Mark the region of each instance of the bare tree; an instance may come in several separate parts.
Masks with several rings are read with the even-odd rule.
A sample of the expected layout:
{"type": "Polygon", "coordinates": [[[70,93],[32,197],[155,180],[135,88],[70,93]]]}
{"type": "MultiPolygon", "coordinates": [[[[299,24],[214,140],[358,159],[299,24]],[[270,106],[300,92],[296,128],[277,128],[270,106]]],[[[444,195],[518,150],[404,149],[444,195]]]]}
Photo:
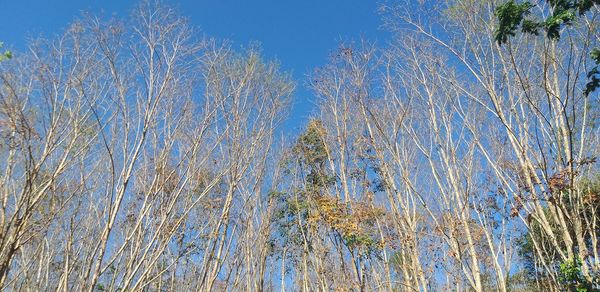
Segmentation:
{"type": "MultiPolygon", "coordinates": [[[[597,286],[600,272],[598,158],[599,153],[598,94],[585,94],[591,48],[598,46],[597,5],[561,33],[561,41],[533,35],[516,35],[501,47],[496,40],[496,9],[501,1],[390,1],[383,7],[386,24],[394,35],[391,42],[381,49],[367,41],[341,44],[328,62],[307,77],[316,100],[316,112],[297,136],[277,131],[288,111],[295,82],[273,62],[264,60],[257,45],[238,50],[230,44],[201,36],[174,9],[143,1],[126,21],[83,15],[58,38],[32,41],[28,51],[0,62],[0,290],[164,291],[195,290],[409,291],[466,290],[482,291],[559,290],[597,286]]],[[[531,9],[541,16],[554,8],[539,4],[531,9]]]]}
{"type": "MultiPolygon", "coordinates": [[[[32,46],[30,54],[25,54],[2,70],[2,151],[7,154],[3,160],[2,193],[1,286],[14,289],[109,290],[173,289],[188,286],[210,290],[220,281],[230,284],[221,271],[235,271],[241,264],[248,273],[265,258],[248,254],[248,262],[227,262],[245,237],[260,236],[265,224],[249,225],[244,216],[264,212],[260,204],[266,193],[268,159],[274,131],[283,117],[293,85],[286,75],[280,73],[276,64],[263,62],[257,50],[252,48],[240,54],[214,40],[199,38],[180,16],[171,9],[146,2],[141,4],[128,22],[106,21],[86,16],[74,24],[57,41],[41,40],[32,46]]],[[[248,278],[247,287],[258,285],[248,278]]]]}
{"type": "MultiPolygon", "coordinates": [[[[451,115],[445,122],[464,121],[464,135],[474,151],[479,152],[498,187],[498,193],[504,197],[502,204],[510,207],[509,216],[520,218],[530,231],[539,230],[545,239],[543,245],[540,237],[531,236],[541,271],[549,277],[557,290],[559,271],[548,259],[558,257],[562,263],[578,258],[583,259],[581,268],[584,275],[591,281],[596,259],[592,255],[594,248],[586,241],[597,237],[594,224],[588,224],[582,215],[597,212],[586,209],[594,208],[582,201],[584,197],[580,182],[598,169],[591,166],[597,141],[598,127],[589,123],[593,97],[583,94],[589,51],[598,41],[597,26],[591,25],[597,17],[597,8],[582,18],[575,28],[564,35],[565,42],[558,42],[534,36],[521,36],[505,48],[498,45],[494,39],[496,24],[494,10],[501,2],[491,1],[454,1],[440,5],[439,11],[445,11],[444,16],[430,13],[427,18],[419,17],[420,9],[437,4],[427,3],[423,6],[413,3],[402,6],[391,7],[391,26],[405,36],[399,36],[399,47],[413,55],[416,62],[407,74],[423,76],[418,91],[426,90],[432,96],[438,96],[437,91],[449,92],[454,96],[449,102],[451,115]],[[473,111],[477,111],[481,117],[469,121],[473,111]]],[[[438,107],[431,116],[431,120],[444,111],[438,107]]],[[[497,273],[498,278],[505,277],[510,269],[504,268],[504,274],[497,273]]],[[[460,152],[470,148],[450,146],[460,152]]],[[[430,104],[433,110],[438,102],[435,98],[430,104]]],[[[460,136],[451,135],[446,141],[451,141],[460,136]]]]}

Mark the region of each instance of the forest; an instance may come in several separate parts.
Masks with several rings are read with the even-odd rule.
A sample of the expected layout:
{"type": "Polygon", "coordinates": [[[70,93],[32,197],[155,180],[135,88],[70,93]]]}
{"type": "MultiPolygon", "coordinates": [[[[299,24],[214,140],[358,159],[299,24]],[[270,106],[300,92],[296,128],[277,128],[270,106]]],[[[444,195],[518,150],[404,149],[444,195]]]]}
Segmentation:
{"type": "Polygon", "coordinates": [[[259,45],[237,44],[201,34],[179,10],[155,1],[140,2],[126,19],[83,14],[58,36],[33,38],[25,51],[6,51],[0,58],[0,291],[582,291],[600,291],[600,0],[392,0],[381,3],[381,19],[392,38],[384,43],[361,39],[342,43],[331,49],[330,59],[303,80],[297,80],[275,60],[264,57],[259,45]],[[284,130],[298,87],[303,84],[309,87],[316,103],[310,118],[302,120],[298,134],[284,130]]]}

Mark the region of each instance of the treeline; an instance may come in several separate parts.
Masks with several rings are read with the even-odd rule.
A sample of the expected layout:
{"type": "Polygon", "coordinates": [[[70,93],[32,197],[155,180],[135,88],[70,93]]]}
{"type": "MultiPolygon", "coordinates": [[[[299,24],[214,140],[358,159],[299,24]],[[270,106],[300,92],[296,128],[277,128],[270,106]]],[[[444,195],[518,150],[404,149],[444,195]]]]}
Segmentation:
{"type": "Polygon", "coordinates": [[[326,65],[313,71],[307,82],[316,99],[316,111],[297,136],[282,136],[281,126],[290,108],[296,82],[274,62],[262,58],[258,47],[239,50],[226,43],[199,35],[175,10],[149,2],[141,3],[127,20],[83,16],[57,38],[33,40],[28,50],[0,60],[0,290],[123,291],[236,291],[240,290],[345,291],[592,291],[600,289],[600,174],[597,159],[600,154],[600,84],[600,4],[596,1],[542,1],[538,3],[486,0],[386,2],[382,8],[385,25],[394,38],[382,47],[365,41],[341,44],[326,65]]]}

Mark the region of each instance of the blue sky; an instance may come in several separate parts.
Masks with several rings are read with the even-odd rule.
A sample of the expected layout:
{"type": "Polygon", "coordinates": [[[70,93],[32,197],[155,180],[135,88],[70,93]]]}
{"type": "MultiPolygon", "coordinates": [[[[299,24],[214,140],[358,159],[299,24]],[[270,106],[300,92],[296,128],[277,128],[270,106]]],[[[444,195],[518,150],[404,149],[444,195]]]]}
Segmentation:
{"type": "MultiPolygon", "coordinates": [[[[329,54],[342,41],[356,40],[362,37],[382,44],[388,36],[384,30],[380,29],[382,22],[377,10],[379,1],[373,0],[189,0],[172,0],[163,2],[177,8],[208,36],[232,40],[236,46],[242,46],[256,40],[261,44],[266,58],[278,58],[284,70],[292,72],[298,84],[294,107],[286,126],[290,130],[300,130],[313,108],[311,92],[304,88],[306,74],[316,67],[326,63],[329,54]]],[[[6,47],[18,50],[24,49],[28,38],[39,36],[50,36],[61,33],[64,28],[83,11],[99,14],[126,17],[137,1],[106,0],[102,1],[84,0],[0,0],[0,41],[4,42],[6,47]]]]}

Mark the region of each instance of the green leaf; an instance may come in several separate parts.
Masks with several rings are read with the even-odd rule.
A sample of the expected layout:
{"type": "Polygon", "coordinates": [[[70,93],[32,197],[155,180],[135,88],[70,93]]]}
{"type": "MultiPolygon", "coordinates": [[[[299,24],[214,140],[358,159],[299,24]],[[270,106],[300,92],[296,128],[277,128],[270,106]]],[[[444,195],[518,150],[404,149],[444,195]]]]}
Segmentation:
{"type": "Polygon", "coordinates": [[[600,88],[600,78],[596,77],[598,76],[594,76],[590,79],[593,79],[587,83],[583,93],[584,93],[585,96],[587,96],[591,93],[593,93],[596,89],[600,88]]]}
{"type": "MultiPolygon", "coordinates": [[[[4,53],[0,53],[0,61],[6,60],[7,59],[11,59],[12,57],[12,52],[10,51],[5,51],[4,53]]],[[[0,42],[0,48],[2,48],[4,44],[3,42],[0,42]]]]}
{"type": "Polygon", "coordinates": [[[559,11],[555,11],[554,15],[546,19],[546,25],[547,35],[549,39],[558,40],[560,37],[560,30],[563,25],[571,25],[573,20],[575,19],[575,11],[572,9],[568,9],[564,10],[560,9],[559,11]]]}
{"type": "Polygon", "coordinates": [[[600,65],[600,48],[594,48],[590,53],[590,57],[598,64],[600,65]]]}
{"type": "Polygon", "coordinates": [[[528,19],[525,19],[522,24],[522,32],[531,34],[535,35],[539,35],[539,29],[543,27],[543,23],[542,23],[528,19]]]}
{"type": "Polygon", "coordinates": [[[581,0],[583,1],[579,2],[579,15],[582,15],[589,11],[595,5],[600,5],[600,0],[581,0]]]}
{"type": "MultiPolygon", "coordinates": [[[[510,0],[496,8],[495,13],[498,18],[499,24],[498,28],[495,33],[495,40],[500,44],[506,43],[509,37],[515,35],[515,32],[523,20],[525,16],[530,14],[530,10],[533,6],[530,2],[525,2],[517,5],[514,0],[510,0]]],[[[528,22],[527,29],[532,29],[531,24],[532,26],[533,22],[528,22]]]]}

